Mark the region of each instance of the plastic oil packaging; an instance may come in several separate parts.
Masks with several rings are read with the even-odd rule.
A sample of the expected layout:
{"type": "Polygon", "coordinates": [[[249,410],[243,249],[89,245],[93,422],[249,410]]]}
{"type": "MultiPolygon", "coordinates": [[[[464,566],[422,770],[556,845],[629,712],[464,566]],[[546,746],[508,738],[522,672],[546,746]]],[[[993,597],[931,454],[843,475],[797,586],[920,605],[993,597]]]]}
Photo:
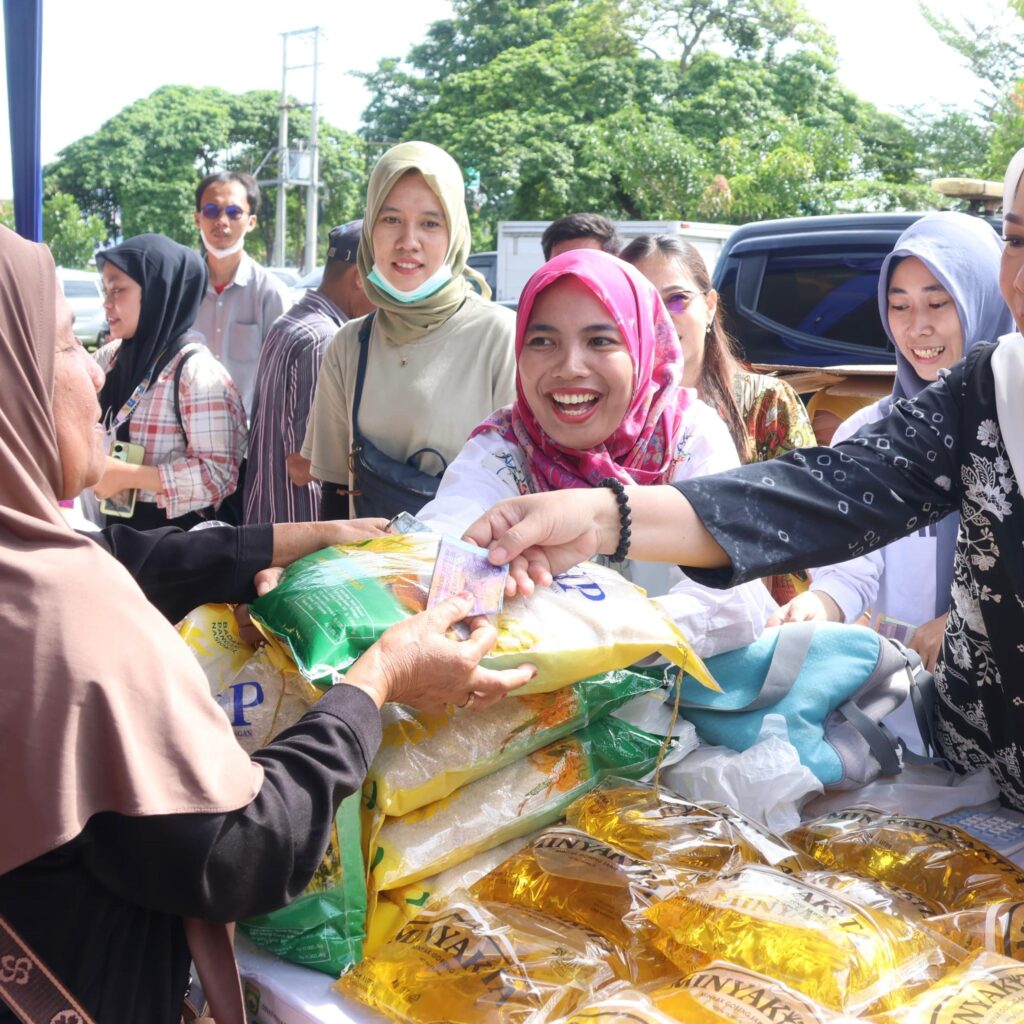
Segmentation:
{"type": "Polygon", "coordinates": [[[1016,865],[956,826],[925,819],[883,813],[873,808],[857,806],[808,821],[786,835],[788,841],[812,855],[827,868],[864,875],[906,890],[934,902],[950,911],[1002,900],[1024,900],[1024,874],[1016,865]]]}
{"type": "Polygon", "coordinates": [[[935,916],[925,919],[924,924],[931,930],[971,951],[986,950],[1020,961],[1024,961],[1024,903],[1016,901],[1001,901],[935,916]]]}
{"type": "MultiPolygon", "coordinates": [[[[389,626],[424,609],[440,535],[417,533],[379,537],[325,549],[290,564],[276,587],[250,605],[251,616],[262,631],[284,645],[308,680],[328,679],[354,662],[389,626]]],[[[588,562],[558,576],[550,588],[540,588],[530,597],[519,596],[506,602],[497,622],[498,641],[482,663],[486,668],[505,669],[529,662],[536,666],[539,674],[520,691],[520,696],[556,689],[594,675],[626,667],[658,652],[706,685],[717,688],[697,654],[661,608],[615,570],[588,562]]]]}
{"type": "Polygon", "coordinates": [[[383,739],[366,780],[367,798],[389,816],[401,816],[447,796],[459,788],[515,762],[538,749],[595,721],[639,694],[659,688],[660,678],[626,670],[616,670],[552,692],[524,697],[512,696],[480,712],[470,708],[452,708],[440,715],[427,715],[393,703],[382,708],[383,739]]]}
{"type": "Polygon", "coordinates": [[[340,992],[357,998],[396,1021],[417,1024],[452,1022],[480,1024],[522,1024],[542,1012],[546,1019],[566,1015],[590,998],[595,990],[614,980],[603,942],[594,934],[536,912],[475,901],[466,892],[456,892],[443,904],[428,909],[401,928],[396,937],[335,984],[340,992]]]}
{"type": "Polygon", "coordinates": [[[1024,965],[1017,961],[982,950],[898,1010],[873,1018],[879,1024],[1024,1024],[1024,965]]]}
{"type": "MultiPolygon", "coordinates": [[[[944,959],[936,944],[913,924],[857,904],[839,895],[763,865],[748,865],[733,874],[705,880],[701,885],[680,891],[644,913],[678,948],[698,951],[710,959],[721,959],[776,978],[836,1012],[884,1011],[900,1005],[928,979],[928,970],[944,959]]],[[[678,952],[667,947],[663,950],[675,960],[678,952]]],[[[678,964],[685,971],[689,963],[678,964]]]]}
{"type": "Polygon", "coordinates": [[[812,869],[817,866],[813,859],[796,851],[762,827],[734,811],[718,804],[688,801],[662,788],[610,778],[574,802],[567,810],[567,824],[621,849],[640,859],[684,870],[717,873],[734,869],[746,863],[761,863],[789,870],[812,869]]]}
{"type": "Polygon", "coordinates": [[[401,817],[385,818],[371,845],[371,882],[377,891],[402,887],[451,867],[484,850],[559,820],[570,802],[611,773],[643,775],[653,769],[663,742],[613,717],[607,717],[433,803],[401,817]]]}
{"type": "Polygon", "coordinates": [[[639,983],[676,974],[678,970],[650,944],[656,930],[639,912],[675,889],[677,884],[697,880],[697,875],[684,880],[657,873],[654,867],[577,830],[558,826],[543,830],[531,843],[486,874],[470,889],[474,897],[483,901],[519,906],[543,912],[599,933],[619,952],[617,968],[624,978],[639,983]]]}

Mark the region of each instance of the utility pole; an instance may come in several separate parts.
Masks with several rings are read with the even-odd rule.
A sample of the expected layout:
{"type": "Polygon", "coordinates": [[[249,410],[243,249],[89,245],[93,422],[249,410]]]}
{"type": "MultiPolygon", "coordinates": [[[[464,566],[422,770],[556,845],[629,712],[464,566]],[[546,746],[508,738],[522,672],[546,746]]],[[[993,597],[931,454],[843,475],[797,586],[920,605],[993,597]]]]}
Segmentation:
{"type": "Polygon", "coordinates": [[[285,266],[285,249],[287,222],[286,215],[286,196],[289,167],[288,138],[288,109],[287,76],[288,72],[287,55],[288,33],[283,35],[283,55],[281,97],[279,108],[278,154],[279,158],[279,183],[276,194],[275,231],[271,264],[278,267],[285,266]]]}
{"type": "Polygon", "coordinates": [[[313,30],[313,71],[311,117],[309,148],[311,165],[309,185],[307,189],[306,220],[306,243],[304,247],[303,274],[309,274],[313,269],[316,261],[318,222],[319,189],[318,116],[317,85],[319,65],[318,54],[320,29],[316,26],[313,30]]]}

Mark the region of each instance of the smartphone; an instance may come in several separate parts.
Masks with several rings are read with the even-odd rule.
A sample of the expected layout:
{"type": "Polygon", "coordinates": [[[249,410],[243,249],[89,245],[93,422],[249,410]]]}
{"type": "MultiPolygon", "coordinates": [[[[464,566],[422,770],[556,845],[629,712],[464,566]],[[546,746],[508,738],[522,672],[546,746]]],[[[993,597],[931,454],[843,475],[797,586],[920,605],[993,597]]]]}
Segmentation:
{"type": "MultiPolygon", "coordinates": [[[[137,494],[137,489],[132,488],[119,491],[100,502],[99,509],[102,514],[118,517],[130,518],[134,513],[137,494]]],[[[130,464],[138,465],[143,463],[145,452],[144,446],[132,443],[115,440],[111,445],[109,456],[130,464]]]]}

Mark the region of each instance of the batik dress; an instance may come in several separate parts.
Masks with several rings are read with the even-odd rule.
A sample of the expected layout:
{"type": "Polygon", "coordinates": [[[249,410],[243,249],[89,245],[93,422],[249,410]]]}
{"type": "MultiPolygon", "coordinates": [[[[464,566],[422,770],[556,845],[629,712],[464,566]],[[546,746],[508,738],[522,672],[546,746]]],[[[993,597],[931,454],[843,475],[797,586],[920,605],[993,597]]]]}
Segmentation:
{"type": "Polygon", "coordinates": [[[912,399],[896,401],[891,414],[835,447],[799,451],[712,477],[676,483],[731,560],[731,570],[686,570],[700,582],[728,586],[772,572],[785,572],[805,564],[825,564],[861,555],[931,523],[956,509],[961,515],[947,628],[936,673],[938,737],[944,752],[962,771],[987,766],[997,779],[1005,801],[1024,810],[1024,502],[1006,452],[997,415],[991,363],[994,345],[973,348],[967,359],[912,399]]]}

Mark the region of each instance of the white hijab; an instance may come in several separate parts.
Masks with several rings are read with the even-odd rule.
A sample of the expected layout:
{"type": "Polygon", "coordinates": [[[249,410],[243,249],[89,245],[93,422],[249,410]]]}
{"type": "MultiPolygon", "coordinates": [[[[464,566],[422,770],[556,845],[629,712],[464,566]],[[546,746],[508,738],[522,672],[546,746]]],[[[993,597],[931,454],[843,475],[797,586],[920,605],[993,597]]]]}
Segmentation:
{"type": "MultiPolygon", "coordinates": [[[[1024,338],[1019,332],[1002,337],[992,359],[997,415],[1004,444],[1019,487],[1024,489],[1024,403],[1021,399],[1024,386],[1024,338]]],[[[1019,149],[1011,160],[1004,181],[1003,206],[1004,213],[1012,208],[1024,171],[1024,149],[1019,149]]]]}

